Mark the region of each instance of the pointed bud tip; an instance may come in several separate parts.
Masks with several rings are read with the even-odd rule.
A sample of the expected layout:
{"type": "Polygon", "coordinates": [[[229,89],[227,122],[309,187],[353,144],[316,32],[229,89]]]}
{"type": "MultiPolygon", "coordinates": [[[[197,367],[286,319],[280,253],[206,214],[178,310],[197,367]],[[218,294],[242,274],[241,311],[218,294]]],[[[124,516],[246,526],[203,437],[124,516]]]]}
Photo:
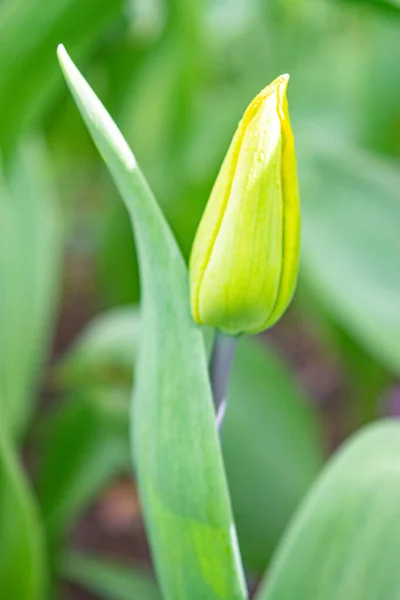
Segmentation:
{"type": "Polygon", "coordinates": [[[272,86],[276,85],[278,87],[282,86],[282,88],[286,91],[290,77],[291,76],[287,73],[283,74],[270,84],[272,86]]]}
{"type": "Polygon", "coordinates": [[[285,95],[290,77],[289,73],[285,73],[278,77],[262,90],[260,92],[253,100],[251,104],[257,104],[261,101],[265,100],[269,95],[275,92],[280,87],[285,95]]]}

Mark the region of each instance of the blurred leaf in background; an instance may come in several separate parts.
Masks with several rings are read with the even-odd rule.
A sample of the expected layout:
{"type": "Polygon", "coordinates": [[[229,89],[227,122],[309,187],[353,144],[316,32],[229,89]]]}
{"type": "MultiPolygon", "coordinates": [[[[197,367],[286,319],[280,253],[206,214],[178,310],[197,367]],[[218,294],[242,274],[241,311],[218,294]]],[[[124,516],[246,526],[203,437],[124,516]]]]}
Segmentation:
{"type": "Polygon", "coordinates": [[[397,561],[400,541],[399,522],[397,517],[400,492],[400,473],[399,469],[400,431],[399,421],[381,422],[361,431],[347,442],[343,449],[332,459],[313,488],[284,537],[263,586],[257,596],[257,600],[287,600],[292,597],[295,589],[298,600],[337,598],[357,600],[397,599],[400,587],[400,577],[397,561]]]}
{"type": "Polygon", "coordinates": [[[20,436],[25,429],[32,415],[43,364],[47,356],[52,334],[58,297],[62,264],[63,230],[62,218],[46,150],[39,140],[31,140],[22,145],[4,174],[0,191],[0,216],[2,224],[2,234],[0,238],[0,279],[2,283],[2,291],[0,295],[0,394],[3,405],[2,409],[6,423],[14,436],[20,436]]]}
{"type": "Polygon", "coordinates": [[[95,389],[72,393],[47,416],[38,433],[39,443],[38,449],[41,456],[37,488],[39,504],[41,508],[48,539],[53,551],[63,543],[66,535],[83,512],[104,489],[120,475],[129,471],[128,402],[128,398],[120,390],[109,388],[105,391],[95,389]]]}
{"type": "Polygon", "coordinates": [[[62,559],[61,571],[66,578],[79,583],[85,588],[98,594],[99,598],[106,600],[161,600],[161,596],[155,583],[147,574],[120,564],[95,557],[75,553],[67,555],[62,559]]]}
{"type": "Polygon", "coordinates": [[[400,240],[398,226],[400,219],[400,171],[380,159],[358,152],[346,145],[335,147],[331,137],[318,147],[319,151],[313,150],[311,157],[303,152],[301,173],[304,181],[303,241],[304,275],[315,293],[340,323],[392,372],[400,373],[400,312],[399,308],[400,282],[398,259],[400,255],[400,240]]]}
{"type": "Polygon", "coordinates": [[[41,0],[5,0],[0,7],[0,62],[2,66],[0,77],[0,146],[8,152],[24,128],[36,125],[61,87],[62,81],[54,59],[54,49],[62,38],[80,57],[89,51],[108,27],[122,17],[122,3],[118,0],[59,0],[55,2],[47,2],[45,9],[41,0]]]}
{"type": "MultiPolygon", "coordinates": [[[[1,544],[0,559],[0,589],[6,598],[20,598],[26,600],[43,600],[47,591],[47,578],[45,560],[45,545],[38,512],[25,479],[23,472],[14,453],[7,429],[1,414],[0,429],[0,540],[1,544]]],[[[1,404],[1,412],[5,408],[1,404]]]]}
{"type": "Polygon", "coordinates": [[[132,377],[132,370],[138,355],[140,327],[140,317],[138,307],[125,306],[111,309],[100,314],[90,322],[59,362],[54,375],[55,384],[69,388],[80,389],[103,385],[121,384],[125,383],[129,389],[132,377]]]}
{"type": "Polygon", "coordinates": [[[247,340],[241,340],[235,360],[229,389],[227,414],[223,429],[223,453],[241,549],[247,569],[262,573],[290,517],[319,471],[323,458],[322,443],[314,411],[293,381],[290,373],[269,348],[247,340]]]}

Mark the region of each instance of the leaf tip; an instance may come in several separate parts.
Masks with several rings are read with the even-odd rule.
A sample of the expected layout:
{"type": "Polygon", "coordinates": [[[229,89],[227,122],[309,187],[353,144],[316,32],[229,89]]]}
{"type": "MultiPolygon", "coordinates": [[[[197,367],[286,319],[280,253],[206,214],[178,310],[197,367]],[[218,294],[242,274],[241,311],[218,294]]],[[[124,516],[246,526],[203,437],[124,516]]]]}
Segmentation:
{"type": "Polygon", "coordinates": [[[61,42],[57,47],[57,53],[58,59],[60,63],[63,63],[68,56],[67,52],[63,44],[61,42]]]}
{"type": "Polygon", "coordinates": [[[72,60],[67,51],[61,42],[57,47],[57,55],[60,66],[66,80],[69,85],[74,81],[76,86],[76,83],[78,70],[72,60]]]}
{"type": "Polygon", "coordinates": [[[68,80],[68,76],[67,73],[72,62],[63,44],[61,42],[57,47],[57,55],[60,66],[63,73],[66,79],[68,80]]]}

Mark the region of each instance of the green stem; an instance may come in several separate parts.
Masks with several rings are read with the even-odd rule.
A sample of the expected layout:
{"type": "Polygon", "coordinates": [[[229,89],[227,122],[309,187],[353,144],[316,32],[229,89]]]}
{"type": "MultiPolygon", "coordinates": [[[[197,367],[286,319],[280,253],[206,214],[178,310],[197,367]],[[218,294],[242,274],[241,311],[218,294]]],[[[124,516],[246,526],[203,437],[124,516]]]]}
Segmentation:
{"type": "Polygon", "coordinates": [[[227,393],[228,383],[236,347],[237,343],[237,337],[230,336],[217,331],[215,336],[210,365],[210,379],[214,402],[217,426],[220,431],[226,411],[227,401],[227,393]]]}

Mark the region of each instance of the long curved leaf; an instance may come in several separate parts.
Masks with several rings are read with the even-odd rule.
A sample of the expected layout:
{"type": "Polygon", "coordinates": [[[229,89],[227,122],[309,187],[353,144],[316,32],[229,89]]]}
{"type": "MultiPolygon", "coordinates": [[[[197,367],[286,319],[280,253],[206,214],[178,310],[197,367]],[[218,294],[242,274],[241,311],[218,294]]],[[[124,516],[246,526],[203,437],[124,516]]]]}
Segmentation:
{"type": "Polygon", "coordinates": [[[192,320],[189,307],[187,273],[183,259],[170,230],[120,131],[61,46],[59,50],[60,62],[70,89],[97,146],[112,174],[130,213],[136,234],[142,286],[142,340],[136,382],[133,420],[136,461],[143,507],[162,592],[167,599],[176,600],[192,598],[242,600],[246,595],[215,422],[202,335],[192,320]]]}
{"type": "Polygon", "coordinates": [[[384,421],[370,426],[352,438],[330,463],[300,510],[281,545],[274,563],[256,600],[398,600],[400,593],[400,573],[398,562],[400,551],[400,521],[398,517],[400,501],[400,421],[384,421]]]}

